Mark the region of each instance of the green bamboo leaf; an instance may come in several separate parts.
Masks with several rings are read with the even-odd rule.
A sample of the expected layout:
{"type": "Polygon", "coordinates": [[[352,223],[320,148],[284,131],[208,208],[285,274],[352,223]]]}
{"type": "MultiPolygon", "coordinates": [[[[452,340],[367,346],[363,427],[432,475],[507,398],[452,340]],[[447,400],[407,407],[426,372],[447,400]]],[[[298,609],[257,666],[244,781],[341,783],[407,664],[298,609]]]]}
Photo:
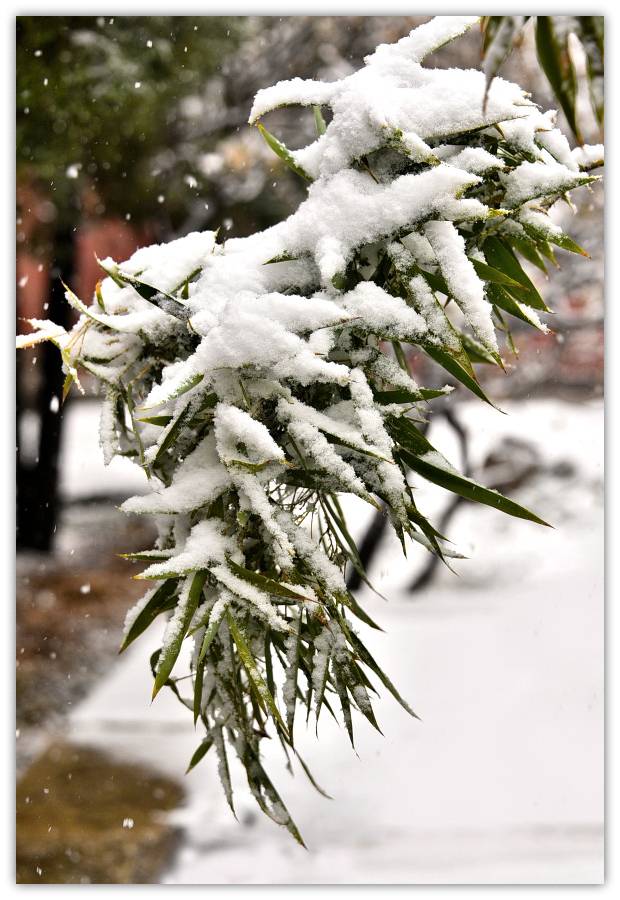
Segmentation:
{"type": "Polygon", "coordinates": [[[359,638],[353,631],[349,631],[348,636],[354,650],[361,661],[376,674],[386,688],[403,708],[412,716],[419,719],[419,717],[400,694],[393,683],[383,671],[359,638]]]}
{"type": "Polygon", "coordinates": [[[253,795],[263,812],[277,824],[285,827],[298,843],[306,849],[303,839],[289,812],[262,765],[259,756],[248,746],[247,751],[249,759],[243,761],[249,785],[253,795]]]}
{"type": "Polygon", "coordinates": [[[158,448],[152,465],[154,469],[161,465],[169,448],[175,444],[181,431],[185,426],[193,415],[195,408],[195,401],[192,397],[185,405],[181,411],[171,423],[167,426],[169,430],[160,438],[160,443],[158,448]]]}
{"type": "Polygon", "coordinates": [[[272,696],[275,696],[276,690],[273,669],[273,663],[271,653],[271,644],[269,631],[266,631],[265,636],[265,669],[267,686],[272,696]]]}
{"type": "Polygon", "coordinates": [[[488,237],[482,247],[485,257],[494,268],[504,271],[514,280],[520,284],[522,288],[514,292],[510,286],[505,286],[507,291],[514,294],[516,299],[538,310],[549,312],[549,309],[532,282],[522,268],[516,256],[508,243],[498,237],[488,237]]]}
{"type": "MultiPolygon", "coordinates": [[[[150,668],[154,679],[155,678],[157,667],[163,648],[159,648],[151,654],[150,661],[150,668]]],[[[170,689],[177,698],[184,706],[189,705],[180,694],[174,680],[168,679],[165,685],[170,689]]]]}
{"type": "Polygon", "coordinates": [[[219,727],[214,730],[214,742],[219,761],[219,765],[218,769],[227,802],[235,818],[237,818],[234,807],[232,786],[228,761],[223,733],[223,729],[219,727]]]}
{"type": "Polygon", "coordinates": [[[286,251],[267,260],[263,265],[269,265],[282,262],[296,261],[299,257],[294,256],[286,251]]]}
{"type": "Polygon", "coordinates": [[[293,747],[295,755],[308,779],[317,792],[327,799],[334,799],[318,784],[307,765],[297,750],[293,747]]]}
{"type": "Polygon", "coordinates": [[[414,403],[431,400],[450,392],[445,389],[436,389],[420,388],[417,390],[398,389],[383,391],[374,391],[373,394],[375,401],[383,405],[414,403]]]}
{"type": "Polygon", "coordinates": [[[378,460],[385,462],[391,462],[390,459],[378,453],[364,443],[361,438],[356,440],[345,438],[335,430],[331,430],[325,422],[316,425],[325,436],[329,443],[338,445],[378,460]]]}
{"type": "Polygon", "coordinates": [[[190,310],[169,293],[142,281],[135,276],[123,272],[116,266],[112,268],[107,267],[97,257],[97,262],[104,271],[120,286],[130,285],[143,298],[168,314],[183,321],[188,321],[191,314],[190,310]]]}
{"type": "MultiPolygon", "coordinates": [[[[553,248],[546,238],[544,240],[538,239],[536,246],[541,256],[550,261],[555,268],[559,268],[559,264],[555,255],[553,248]]],[[[515,245],[517,250],[519,248],[515,245]]]]}
{"type": "Polygon", "coordinates": [[[203,692],[204,675],[205,665],[202,663],[197,663],[196,668],[194,682],[193,715],[194,725],[196,724],[201,712],[203,692]]]}
{"type": "Polygon", "coordinates": [[[229,567],[234,574],[264,591],[264,592],[298,602],[307,602],[308,597],[300,593],[294,591],[288,587],[260,573],[254,572],[236,563],[229,556],[226,561],[229,567]]]}
{"type": "Polygon", "coordinates": [[[321,107],[317,105],[313,105],[313,109],[315,125],[317,133],[320,136],[325,133],[327,127],[322,113],[321,107]]]}
{"type": "Polygon", "coordinates": [[[485,112],[488,92],[491,84],[512,49],[516,36],[523,24],[524,16],[488,16],[483,24],[483,32],[484,36],[483,45],[485,79],[486,83],[483,108],[485,112]]]}
{"type": "Polygon", "coordinates": [[[120,647],[119,653],[123,651],[141,635],[160,614],[173,608],[176,603],[176,592],[178,583],[176,579],[168,579],[155,592],[145,607],[140,612],[132,624],[124,638],[120,647]]]}
{"type": "Polygon", "coordinates": [[[155,416],[142,418],[138,418],[137,421],[148,424],[152,424],[158,426],[165,427],[171,422],[173,417],[170,415],[161,415],[155,416]]]}
{"type": "Polygon", "coordinates": [[[546,275],[547,273],[547,268],[540,252],[538,242],[530,240],[526,237],[511,235],[511,242],[513,249],[519,253],[524,258],[535,266],[546,275]]]}
{"type": "Polygon", "coordinates": [[[231,635],[239,653],[240,658],[264,708],[272,717],[275,723],[280,726],[288,740],[289,738],[286,725],[278,709],[274,699],[259,671],[257,665],[246,641],[229,608],[227,608],[225,613],[231,635]]]}
{"type": "Polygon", "coordinates": [[[578,16],[577,20],[580,27],[579,36],[586,55],[588,76],[592,106],[600,127],[604,122],[604,16],[578,16]]]}
{"type": "Polygon", "coordinates": [[[477,274],[482,280],[493,283],[507,285],[513,288],[522,289],[523,287],[519,282],[509,275],[502,271],[486,264],[479,260],[473,257],[468,257],[474,268],[477,274]]]}
{"type": "MultiPolygon", "coordinates": [[[[178,398],[189,391],[203,380],[204,376],[204,373],[194,373],[178,386],[172,393],[167,395],[164,399],[158,402],[155,406],[159,406],[164,402],[168,402],[178,398]]],[[[144,411],[153,407],[140,406],[140,410],[144,411]]]]}
{"type": "Polygon", "coordinates": [[[420,273],[427,282],[433,291],[441,293],[447,296],[450,296],[450,292],[443,276],[439,274],[426,271],[421,269],[420,273]]]}
{"type": "Polygon", "coordinates": [[[203,662],[209,649],[219,630],[220,624],[224,616],[227,607],[224,604],[220,609],[219,614],[213,615],[213,608],[210,614],[197,661],[197,665],[201,665],[203,662]]]}
{"type": "MultiPolygon", "coordinates": [[[[446,540],[445,536],[439,533],[424,516],[420,513],[411,496],[407,505],[407,514],[411,523],[418,528],[430,544],[431,550],[445,563],[444,553],[437,539],[446,540]]],[[[406,475],[406,467],[403,466],[403,470],[406,475]]]]}
{"type": "Polygon", "coordinates": [[[170,294],[119,270],[117,274],[122,281],[134,288],[141,297],[156,306],[164,312],[182,321],[188,321],[191,315],[191,311],[170,294]]]}
{"type": "Polygon", "coordinates": [[[350,701],[348,696],[346,687],[339,672],[336,662],[332,659],[332,670],[334,681],[334,685],[340,701],[345,726],[353,749],[355,749],[353,727],[350,701]]]}
{"type": "Polygon", "coordinates": [[[200,744],[192,756],[187,768],[186,773],[187,774],[202,760],[214,744],[214,741],[212,737],[207,737],[200,744]]]}
{"type": "Polygon", "coordinates": [[[545,232],[543,236],[537,229],[528,224],[524,224],[524,229],[534,237],[544,237],[545,240],[552,243],[557,246],[568,251],[590,259],[590,254],[579,245],[568,235],[562,232],[557,233],[553,232],[549,233],[545,232]]]}
{"type": "Polygon", "coordinates": [[[542,68],[566,117],[568,123],[578,142],[582,144],[582,139],[576,116],[576,104],[577,88],[576,75],[570,55],[568,44],[568,31],[561,40],[556,33],[552,16],[544,16],[536,15],[535,35],[537,55],[542,68]]]}
{"type": "Polygon", "coordinates": [[[499,308],[532,326],[545,333],[545,328],[536,317],[529,312],[530,307],[524,303],[519,302],[504,289],[497,285],[491,285],[488,290],[488,298],[493,305],[499,308]]]}
{"type": "Polygon", "coordinates": [[[132,561],[147,561],[151,562],[158,561],[164,561],[171,558],[173,556],[173,552],[169,550],[161,550],[154,549],[150,550],[147,550],[121,554],[118,554],[118,557],[132,561]]]}
{"type": "Polygon", "coordinates": [[[166,683],[180,652],[181,646],[189,628],[193,616],[198,606],[207,575],[207,571],[199,571],[193,577],[185,610],[177,632],[166,648],[162,652],[159,658],[153,691],[153,699],[162,687],[166,683]]]}
{"type": "Polygon", "coordinates": [[[234,468],[241,469],[252,474],[256,474],[263,471],[275,461],[272,459],[268,459],[261,462],[252,463],[242,459],[229,459],[225,461],[228,468],[234,468]]]}
{"type": "Polygon", "coordinates": [[[259,122],[257,128],[265,140],[268,145],[279,158],[296,174],[308,181],[312,181],[311,176],[300,166],[296,163],[294,158],[288,148],[273,135],[259,122]]]}
{"type": "Polygon", "coordinates": [[[438,347],[431,344],[424,344],[423,349],[429,357],[430,357],[473,393],[485,402],[497,409],[495,404],[488,398],[478,382],[469,358],[463,348],[458,351],[453,351],[446,348],[438,347]]]}
{"type": "Polygon", "coordinates": [[[289,667],[286,673],[287,680],[292,686],[293,693],[292,702],[287,702],[286,707],[286,722],[289,735],[292,743],[294,732],[294,725],[297,696],[297,684],[300,660],[302,623],[303,607],[300,607],[298,614],[292,627],[292,631],[295,639],[295,645],[293,659],[289,661],[289,667]]]}
{"type": "Polygon", "coordinates": [[[401,417],[400,419],[391,418],[388,425],[389,432],[400,448],[398,453],[407,465],[427,480],[467,499],[490,506],[512,516],[548,526],[546,522],[530,511],[496,491],[486,488],[458,472],[430,443],[411,421],[401,417]]]}
{"type": "Polygon", "coordinates": [[[464,349],[471,361],[475,363],[479,363],[497,365],[496,359],[494,355],[490,353],[484,345],[471,335],[465,332],[459,332],[459,336],[464,349]]]}
{"type": "Polygon", "coordinates": [[[329,677],[329,670],[331,659],[331,649],[328,653],[324,671],[319,687],[316,693],[315,704],[315,712],[317,732],[318,732],[318,722],[323,704],[328,705],[325,699],[325,694],[329,677]]]}
{"type": "Polygon", "coordinates": [[[585,257],[590,259],[590,254],[574,241],[569,235],[562,233],[555,234],[547,235],[547,239],[557,246],[568,251],[585,257]]]}
{"type": "MultiPolygon", "coordinates": [[[[365,571],[355,542],[350,533],[346,524],[346,520],[336,495],[332,493],[331,498],[333,508],[327,496],[323,496],[321,501],[323,510],[328,522],[331,526],[333,535],[342,552],[349,560],[362,581],[377,595],[385,599],[376,589],[370,581],[365,571]]],[[[365,612],[352,593],[334,592],[335,598],[346,606],[362,621],[374,629],[382,631],[379,625],[365,612]]]]}

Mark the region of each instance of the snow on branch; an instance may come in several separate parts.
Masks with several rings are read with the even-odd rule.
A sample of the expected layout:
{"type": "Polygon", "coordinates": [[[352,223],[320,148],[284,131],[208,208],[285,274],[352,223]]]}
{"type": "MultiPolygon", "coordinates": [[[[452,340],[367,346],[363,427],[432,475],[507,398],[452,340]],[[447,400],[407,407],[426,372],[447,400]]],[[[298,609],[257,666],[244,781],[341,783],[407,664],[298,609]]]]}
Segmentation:
{"type": "Polygon", "coordinates": [[[251,791],[264,812],[301,841],[298,831],[261,763],[261,740],[274,732],[295,756],[296,707],[318,719],[324,706],[339,711],[352,743],[355,710],[378,728],[368,688],[379,683],[412,712],[354,629],[376,625],[345,585],[345,568],[354,567],[367,580],[340,503],[341,494],[354,494],[385,512],[405,547],[421,546],[441,557],[456,555],[415,504],[408,477],[411,472],[460,495],[533,522],[543,522],[536,514],[464,477],[430,445],[421,428],[430,401],[457,385],[487,401],[473,366],[481,360],[503,365],[497,326],[506,334],[511,316],[543,330],[546,304],[522,268],[522,254],[554,260],[553,246],[585,254],[548,216],[553,203],[592,178],[588,171],[602,161],[602,146],[572,151],[563,135],[518,86],[495,76],[487,93],[483,71],[424,68],[423,57],[478,22],[472,17],[437,17],[394,44],[379,46],[359,71],[332,84],[296,79],[259,91],[250,116],[252,124],[279,106],[329,107],[328,125],[317,115],[317,140],[294,153],[263,129],[279,159],[310,179],[306,198],[287,220],[249,237],[219,241],[214,232],[194,233],[169,243],[140,249],[126,262],[103,261],[106,276],[90,306],[66,291],[81,317],[69,335],[49,322],[31,321],[35,333],[17,340],[22,347],[48,338],[58,345],[69,384],[80,366],[94,374],[105,390],[100,437],[106,463],[117,453],[133,459],[149,476],[148,492],[125,501],[124,512],[155,515],[159,534],[156,546],[140,557],[150,565],[140,576],[156,583],[126,619],[125,647],[161,615],[171,614],[154,667],[155,691],[171,684],[206,732],[190,768],[213,746],[227,799],[233,804],[228,754],[232,752],[243,765],[251,791]],[[453,384],[437,391],[420,387],[408,372],[406,344],[441,365],[453,384]],[[184,639],[192,640],[191,682],[181,680],[179,653],[184,639]]]}

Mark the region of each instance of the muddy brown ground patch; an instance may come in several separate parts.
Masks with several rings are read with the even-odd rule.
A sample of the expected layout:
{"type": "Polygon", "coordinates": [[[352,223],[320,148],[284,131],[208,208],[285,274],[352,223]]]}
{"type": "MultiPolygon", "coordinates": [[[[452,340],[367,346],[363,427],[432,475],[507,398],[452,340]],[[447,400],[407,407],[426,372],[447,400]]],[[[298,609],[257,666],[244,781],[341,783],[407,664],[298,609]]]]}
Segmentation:
{"type": "Polygon", "coordinates": [[[153,883],[169,861],[177,843],[178,831],[165,822],[165,812],[179,806],[185,793],[179,784],[144,767],[120,762],[97,750],[86,747],[55,743],[28,770],[18,785],[16,828],[17,848],[16,883],[153,883]]]}

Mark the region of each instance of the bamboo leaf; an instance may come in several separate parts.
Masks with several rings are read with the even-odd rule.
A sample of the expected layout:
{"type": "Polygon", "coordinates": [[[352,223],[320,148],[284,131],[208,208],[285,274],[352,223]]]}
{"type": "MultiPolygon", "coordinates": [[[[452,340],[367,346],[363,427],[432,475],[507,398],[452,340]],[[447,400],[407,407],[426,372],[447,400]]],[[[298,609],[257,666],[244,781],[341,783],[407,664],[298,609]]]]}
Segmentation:
{"type": "Polygon", "coordinates": [[[496,408],[494,403],[488,398],[478,382],[469,358],[463,349],[459,351],[453,351],[426,343],[423,348],[428,355],[469,390],[485,402],[496,408]]]}
{"type": "Polygon", "coordinates": [[[185,405],[179,414],[166,426],[168,430],[162,434],[156,454],[152,464],[154,469],[161,465],[165,455],[170,447],[174,445],[178,438],[181,431],[191,418],[195,410],[195,401],[192,397],[185,405]]]}
{"type": "Polygon", "coordinates": [[[317,133],[320,136],[325,133],[327,127],[322,113],[321,107],[317,105],[313,105],[313,109],[315,125],[317,133]]]}
{"type": "Polygon", "coordinates": [[[275,723],[280,726],[288,739],[287,727],[278,709],[274,699],[259,671],[257,665],[246,641],[229,608],[227,608],[225,613],[231,635],[237,648],[239,655],[248,675],[256,690],[263,707],[272,717],[275,723]]]}
{"type": "Polygon", "coordinates": [[[228,556],[227,563],[232,572],[236,575],[267,593],[291,600],[304,603],[308,601],[308,596],[294,591],[288,587],[260,573],[254,572],[236,563],[228,556]]]}
{"type": "Polygon", "coordinates": [[[518,301],[504,289],[497,285],[489,286],[488,293],[489,299],[494,305],[543,332],[546,333],[546,327],[537,317],[537,315],[530,312],[531,307],[518,301]]]}
{"type": "Polygon", "coordinates": [[[339,672],[336,662],[332,659],[332,671],[334,679],[334,683],[340,702],[345,726],[353,749],[355,749],[351,708],[350,702],[345,685],[339,672]]]}
{"type": "Polygon", "coordinates": [[[511,244],[514,250],[521,254],[524,258],[535,266],[546,275],[547,269],[536,242],[529,240],[525,237],[511,235],[511,244]]]}
{"type": "Polygon", "coordinates": [[[187,774],[204,758],[215,742],[212,737],[206,737],[201,743],[192,756],[187,768],[186,773],[187,774]]]}
{"type": "Polygon", "coordinates": [[[207,575],[206,571],[199,571],[193,577],[185,610],[176,633],[168,645],[163,649],[159,658],[153,691],[153,699],[167,680],[177,660],[183,642],[194,614],[197,609],[207,575]]]}
{"type": "Polygon", "coordinates": [[[219,612],[215,614],[212,608],[203,638],[197,662],[198,666],[202,664],[210,647],[218,632],[220,624],[224,616],[226,610],[226,606],[222,605],[219,612]]]}
{"type": "Polygon", "coordinates": [[[257,754],[248,748],[249,758],[245,767],[249,786],[262,811],[277,824],[285,827],[294,838],[302,847],[307,848],[302,837],[280,796],[264,769],[257,754]]]}
{"type": "Polygon", "coordinates": [[[561,106],[570,127],[579,143],[583,143],[576,117],[576,98],[577,92],[576,75],[570,55],[568,44],[568,32],[560,41],[554,27],[553,16],[544,16],[536,15],[535,35],[537,55],[542,68],[561,106]]]}
{"type": "Polygon", "coordinates": [[[478,484],[471,479],[461,474],[440,454],[434,448],[409,419],[391,419],[388,430],[400,447],[399,454],[408,466],[426,479],[469,500],[490,506],[512,516],[548,526],[546,522],[524,507],[495,491],[478,484]]]}
{"type": "Polygon", "coordinates": [[[130,285],[144,299],[156,306],[164,312],[182,321],[187,322],[191,315],[191,311],[170,294],[144,282],[133,276],[117,270],[116,274],[119,279],[126,284],[130,285]]]}
{"type": "Polygon", "coordinates": [[[299,668],[301,645],[301,636],[303,607],[300,608],[293,627],[292,625],[292,634],[294,641],[294,645],[293,660],[289,659],[289,667],[286,673],[287,683],[291,692],[291,696],[286,705],[286,723],[292,744],[294,732],[294,725],[297,695],[297,685],[299,668]]]}
{"type": "MultiPolygon", "coordinates": [[[[544,239],[563,249],[590,259],[590,255],[568,235],[562,232],[544,232],[544,239]]],[[[543,235],[527,223],[522,226],[531,235],[540,239],[543,235]]]]}
{"type": "Polygon", "coordinates": [[[420,273],[428,283],[432,290],[443,294],[450,297],[450,292],[444,278],[441,274],[429,272],[424,270],[420,270],[420,273]]]}
{"type": "MultiPolygon", "coordinates": [[[[522,268],[515,254],[507,243],[496,237],[488,237],[483,244],[483,251],[486,258],[493,267],[507,273],[510,277],[521,285],[521,289],[514,294],[516,299],[529,305],[538,310],[549,312],[548,308],[536,288],[522,268]]],[[[513,292],[509,285],[506,289],[512,294],[513,292]]]]}
{"type": "Polygon", "coordinates": [[[196,667],[194,682],[193,716],[195,726],[196,724],[201,712],[203,694],[204,672],[205,667],[203,663],[198,663],[196,667]]]}
{"type": "Polygon", "coordinates": [[[389,678],[383,671],[359,638],[353,631],[349,631],[348,637],[352,645],[360,660],[373,671],[396,700],[412,717],[419,718],[409,704],[405,701],[389,678]]]}
{"type": "Polygon", "coordinates": [[[296,163],[293,156],[286,146],[273,135],[259,122],[256,126],[268,145],[279,158],[296,174],[308,181],[312,181],[311,176],[300,166],[296,163]]]}
{"type": "Polygon", "coordinates": [[[165,427],[171,422],[173,417],[170,415],[160,415],[156,416],[141,418],[137,419],[137,421],[148,424],[152,424],[158,426],[165,427]]]}
{"type": "Polygon", "coordinates": [[[464,349],[471,361],[475,363],[479,363],[495,365],[497,364],[495,356],[488,351],[486,347],[472,336],[465,332],[459,332],[459,336],[464,349]]]}
{"type": "Polygon", "coordinates": [[[478,276],[483,280],[488,282],[506,285],[519,289],[523,287],[521,283],[507,274],[500,270],[488,265],[473,257],[468,257],[474,268],[478,276]]]}
{"type": "Polygon", "coordinates": [[[437,389],[420,388],[416,391],[403,389],[398,389],[383,391],[374,391],[373,394],[375,401],[383,405],[414,403],[430,400],[450,393],[445,388],[437,389]]]}
{"type": "Polygon", "coordinates": [[[173,608],[176,602],[176,592],[178,583],[177,579],[170,579],[165,581],[155,592],[145,607],[140,612],[130,627],[121,644],[119,653],[123,651],[141,635],[160,614],[173,608]]]}
{"type": "Polygon", "coordinates": [[[327,799],[333,799],[316,781],[309,768],[297,750],[294,749],[295,754],[302,768],[308,779],[317,792],[327,799]]]}
{"type": "Polygon", "coordinates": [[[227,802],[235,818],[237,818],[234,807],[232,786],[228,761],[223,733],[223,729],[219,727],[214,730],[214,742],[219,761],[219,765],[218,769],[227,802]]]}
{"type": "Polygon", "coordinates": [[[149,550],[120,554],[117,555],[121,558],[133,561],[147,561],[151,562],[158,561],[164,561],[171,558],[173,556],[173,552],[169,550],[160,550],[154,549],[149,550]]]}
{"type": "Polygon", "coordinates": [[[580,27],[579,36],[586,54],[588,76],[592,106],[600,127],[604,122],[604,16],[578,16],[577,20],[580,27]]]}

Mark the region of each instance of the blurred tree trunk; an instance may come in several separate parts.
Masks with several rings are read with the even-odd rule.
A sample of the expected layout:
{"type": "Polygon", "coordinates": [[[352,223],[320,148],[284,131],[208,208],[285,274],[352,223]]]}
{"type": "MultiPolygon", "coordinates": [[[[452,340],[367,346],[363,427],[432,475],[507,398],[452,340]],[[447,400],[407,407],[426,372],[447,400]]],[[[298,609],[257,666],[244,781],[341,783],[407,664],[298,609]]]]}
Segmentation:
{"type": "MultiPolygon", "coordinates": [[[[25,411],[24,395],[18,377],[17,410],[17,464],[16,468],[17,498],[16,524],[18,549],[34,550],[47,553],[52,552],[59,510],[59,460],[63,420],[61,403],[64,378],[58,351],[50,342],[44,342],[37,351],[37,363],[40,367],[40,375],[33,410],[38,422],[37,451],[34,460],[25,460],[20,435],[20,420],[25,411]]],[[[71,324],[71,310],[64,297],[64,289],[60,279],[70,282],[74,268],[74,236],[72,228],[58,230],[55,237],[54,258],[46,317],[68,329],[71,324]]],[[[18,359],[18,365],[26,363],[26,359],[18,359]]]]}

